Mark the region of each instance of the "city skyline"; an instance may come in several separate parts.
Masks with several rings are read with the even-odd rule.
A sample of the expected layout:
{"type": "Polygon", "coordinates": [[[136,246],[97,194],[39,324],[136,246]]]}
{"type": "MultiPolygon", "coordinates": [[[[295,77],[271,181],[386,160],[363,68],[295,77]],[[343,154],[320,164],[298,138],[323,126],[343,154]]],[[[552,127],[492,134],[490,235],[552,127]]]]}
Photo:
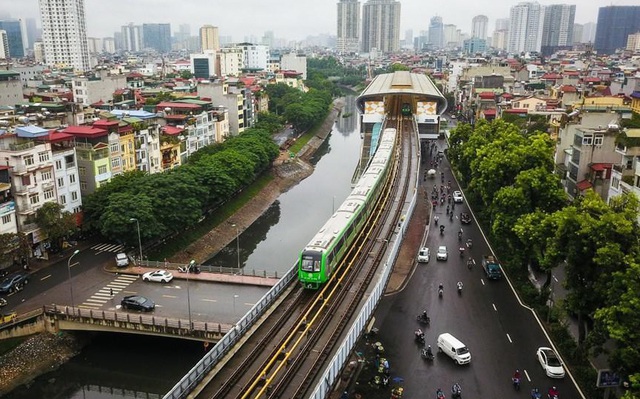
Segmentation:
{"type": "MultiPolygon", "coordinates": [[[[231,36],[234,41],[243,41],[245,37],[253,36],[260,38],[267,31],[273,31],[276,37],[300,41],[308,36],[327,35],[336,36],[337,0],[326,2],[316,2],[312,0],[300,0],[294,3],[282,3],[283,9],[278,8],[278,2],[265,3],[255,0],[236,2],[229,0],[221,0],[213,4],[205,0],[184,0],[179,3],[165,0],[139,0],[132,2],[113,0],[107,3],[88,0],[85,5],[88,37],[113,37],[114,32],[119,32],[122,26],[132,22],[137,25],[145,23],[170,23],[172,33],[178,31],[180,25],[187,23],[191,26],[191,35],[196,36],[200,26],[208,24],[219,27],[219,36],[231,36]],[[308,24],[310,17],[314,24],[308,24]]],[[[464,0],[451,0],[441,9],[425,7],[423,2],[418,0],[402,0],[400,31],[411,29],[416,33],[428,30],[430,18],[440,16],[445,24],[454,24],[464,32],[471,33],[472,17],[482,14],[488,16],[488,35],[492,35],[496,18],[508,18],[510,7],[522,2],[518,0],[506,0],[497,4],[490,0],[477,0],[471,4],[464,0]]],[[[36,18],[41,28],[38,10],[38,0],[22,0],[18,2],[9,0],[0,0],[0,18],[36,18]]],[[[614,5],[637,5],[637,0],[598,0],[591,2],[580,2],[576,7],[575,22],[581,24],[597,21],[599,7],[614,5]]],[[[551,1],[539,1],[540,5],[563,4],[575,4],[575,2],[551,1]]],[[[367,2],[362,0],[361,5],[367,2]]]]}

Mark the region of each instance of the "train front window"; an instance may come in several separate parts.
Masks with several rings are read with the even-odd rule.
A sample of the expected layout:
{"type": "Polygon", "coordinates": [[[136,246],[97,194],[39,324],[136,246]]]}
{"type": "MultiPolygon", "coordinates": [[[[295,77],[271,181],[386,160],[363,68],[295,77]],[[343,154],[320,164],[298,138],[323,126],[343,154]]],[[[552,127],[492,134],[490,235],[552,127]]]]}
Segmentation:
{"type": "Polygon", "coordinates": [[[301,262],[300,267],[302,271],[311,272],[319,272],[321,269],[321,254],[317,252],[313,252],[311,253],[303,253],[301,257],[301,262]]]}

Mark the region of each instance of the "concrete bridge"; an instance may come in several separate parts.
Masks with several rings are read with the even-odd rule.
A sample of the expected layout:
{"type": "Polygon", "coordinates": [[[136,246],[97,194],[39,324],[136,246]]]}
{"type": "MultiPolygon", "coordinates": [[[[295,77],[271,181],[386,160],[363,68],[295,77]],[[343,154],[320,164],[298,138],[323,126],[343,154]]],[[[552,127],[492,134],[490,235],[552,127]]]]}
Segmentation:
{"type": "Polygon", "coordinates": [[[30,335],[46,331],[53,333],[65,330],[80,331],[97,331],[142,334],[211,342],[215,343],[234,327],[233,325],[217,323],[202,322],[159,317],[153,315],[137,313],[83,309],[74,307],[51,305],[20,315],[13,320],[0,326],[0,340],[30,335]]]}

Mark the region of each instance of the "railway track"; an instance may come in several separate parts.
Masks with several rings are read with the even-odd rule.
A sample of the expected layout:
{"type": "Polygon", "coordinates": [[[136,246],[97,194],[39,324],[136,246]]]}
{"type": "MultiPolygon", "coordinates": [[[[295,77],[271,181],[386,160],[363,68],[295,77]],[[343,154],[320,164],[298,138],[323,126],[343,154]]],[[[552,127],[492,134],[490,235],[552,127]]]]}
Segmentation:
{"type": "Polygon", "coordinates": [[[305,290],[296,281],[288,288],[280,303],[271,314],[264,316],[259,329],[250,336],[233,356],[233,366],[231,371],[221,365],[218,373],[200,393],[198,398],[303,398],[315,384],[315,380],[340,338],[349,327],[360,302],[374,277],[386,247],[384,243],[390,238],[402,216],[402,207],[392,207],[392,203],[403,203],[411,177],[410,162],[411,147],[416,139],[415,133],[403,128],[402,121],[397,121],[400,142],[396,147],[392,169],[378,202],[361,233],[330,280],[317,292],[305,290]]]}

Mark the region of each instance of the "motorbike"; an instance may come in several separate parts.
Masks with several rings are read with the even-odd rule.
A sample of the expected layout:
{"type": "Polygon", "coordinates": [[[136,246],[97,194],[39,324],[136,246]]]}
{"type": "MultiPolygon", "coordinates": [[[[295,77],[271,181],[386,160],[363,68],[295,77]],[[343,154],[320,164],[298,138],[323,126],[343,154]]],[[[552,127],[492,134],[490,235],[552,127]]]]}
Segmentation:
{"type": "Polygon", "coordinates": [[[438,226],[439,217],[437,216],[435,216],[434,219],[435,225],[438,226]]]}
{"type": "Polygon", "coordinates": [[[464,257],[465,249],[464,247],[460,247],[459,249],[460,255],[460,257],[464,257]]]}
{"type": "Polygon", "coordinates": [[[462,390],[460,385],[457,383],[455,383],[452,387],[452,398],[456,399],[460,399],[462,390]]]}
{"type": "Polygon", "coordinates": [[[445,399],[445,395],[443,391],[440,389],[439,388],[436,392],[436,399],[445,399]]]}
{"type": "Polygon", "coordinates": [[[462,234],[463,234],[462,232],[458,232],[458,240],[461,241],[462,239],[462,234]]]}
{"type": "Polygon", "coordinates": [[[440,234],[443,235],[444,233],[445,227],[444,225],[440,225],[439,230],[440,228],[440,234]]]}
{"type": "Polygon", "coordinates": [[[472,241],[472,240],[470,237],[468,240],[467,238],[466,246],[469,248],[471,248],[473,244],[472,241]]]}
{"type": "Polygon", "coordinates": [[[432,351],[430,351],[426,348],[423,348],[421,351],[421,356],[426,360],[433,361],[435,357],[432,351]]]}
{"type": "Polygon", "coordinates": [[[178,272],[183,273],[190,273],[199,274],[201,271],[199,267],[197,266],[185,266],[183,267],[178,267],[178,272]]]}
{"type": "Polygon", "coordinates": [[[457,285],[457,289],[458,295],[461,295],[462,294],[462,290],[463,286],[462,282],[458,282],[457,285]]]}
{"type": "Polygon", "coordinates": [[[416,331],[415,332],[415,339],[417,343],[422,344],[424,345],[425,341],[424,333],[420,330],[416,331]]]}
{"type": "Polygon", "coordinates": [[[559,392],[555,389],[554,388],[556,387],[552,388],[551,388],[548,393],[548,399],[557,399],[559,398],[558,393],[559,392]]]}
{"type": "Polygon", "coordinates": [[[470,258],[467,262],[467,266],[470,271],[475,263],[475,261],[474,260],[470,258]]]}
{"type": "Polygon", "coordinates": [[[541,398],[541,394],[539,390],[536,388],[534,388],[531,392],[531,399],[539,399],[541,398]]]}
{"type": "Polygon", "coordinates": [[[454,220],[453,219],[453,217],[454,215],[452,211],[450,214],[450,221],[454,220]]]}
{"type": "Polygon", "coordinates": [[[3,307],[7,305],[7,303],[6,299],[2,298],[0,298],[0,307],[3,307]]]}
{"type": "Polygon", "coordinates": [[[430,323],[430,318],[429,316],[425,316],[422,314],[421,314],[417,316],[416,319],[419,323],[429,325],[430,323]]]}
{"type": "Polygon", "coordinates": [[[512,380],[513,386],[516,391],[519,391],[520,389],[520,378],[514,377],[512,380]]]}
{"type": "Polygon", "coordinates": [[[444,288],[440,287],[438,292],[439,298],[442,298],[443,296],[443,289],[444,288]]]}

